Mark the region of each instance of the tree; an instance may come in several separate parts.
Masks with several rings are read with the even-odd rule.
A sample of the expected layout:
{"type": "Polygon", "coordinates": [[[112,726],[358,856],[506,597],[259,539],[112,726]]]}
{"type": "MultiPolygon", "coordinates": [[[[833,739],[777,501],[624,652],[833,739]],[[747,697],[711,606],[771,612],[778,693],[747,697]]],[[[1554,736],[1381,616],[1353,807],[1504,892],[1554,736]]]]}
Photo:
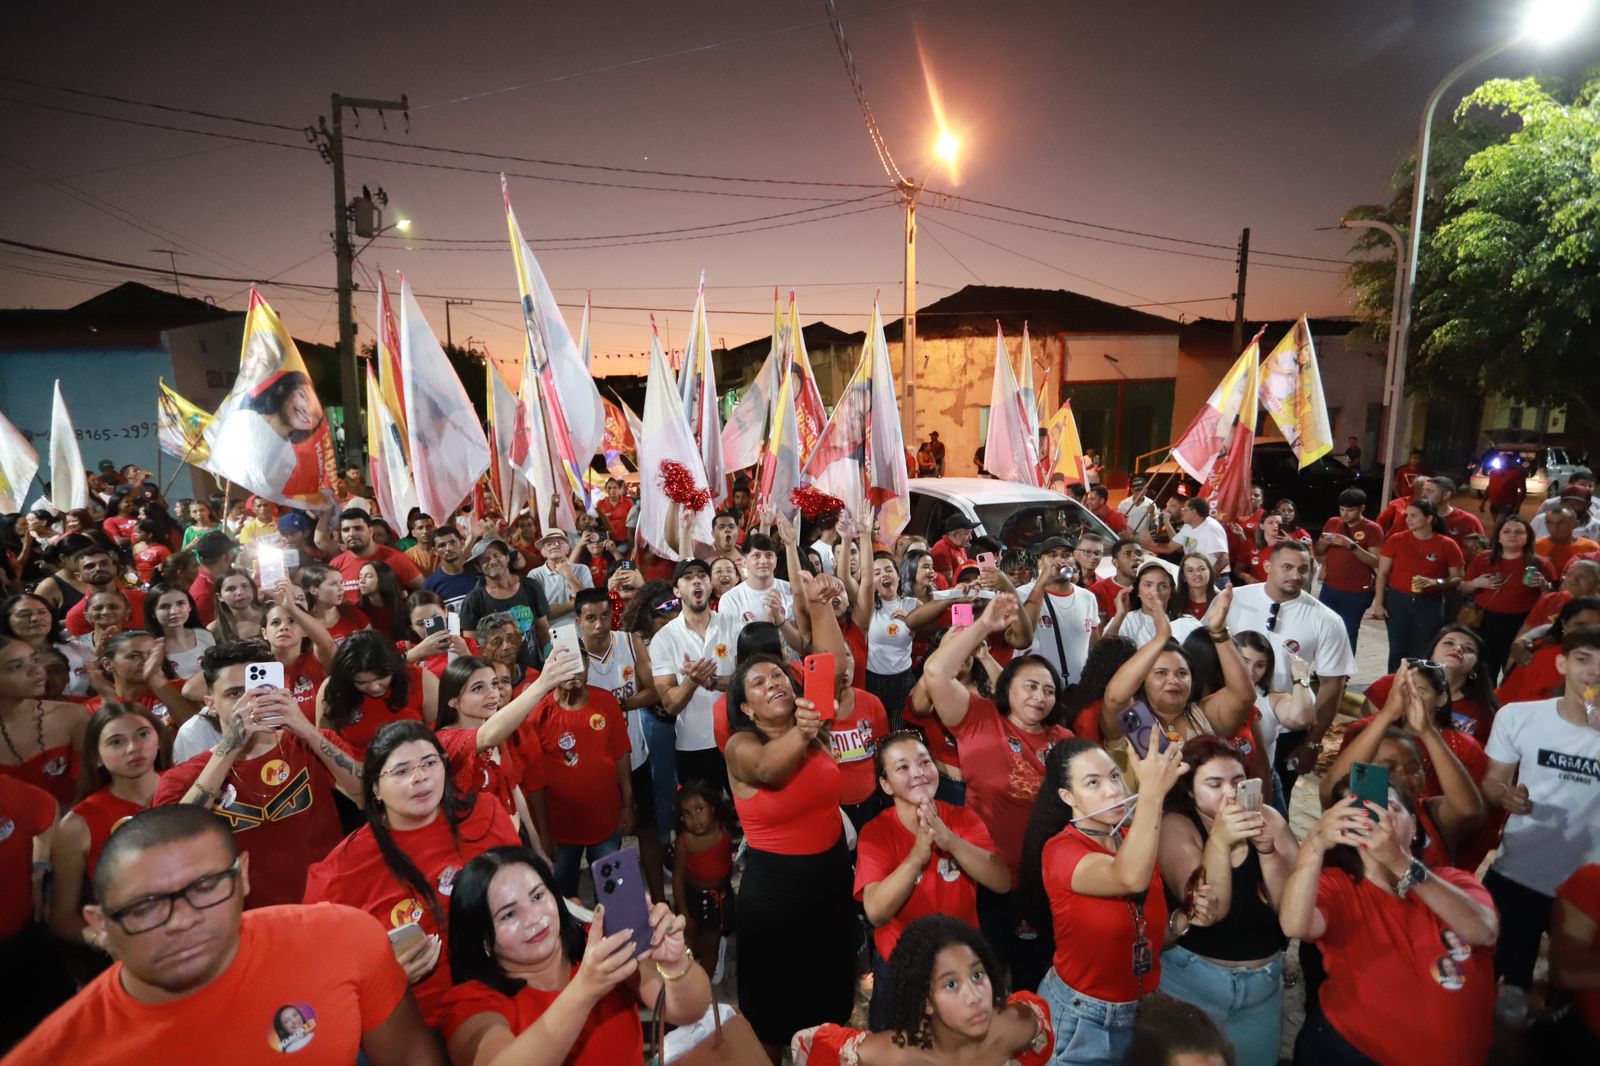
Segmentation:
{"type": "MultiPolygon", "coordinates": [[[[1600,178],[1600,77],[1598,73],[1568,95],[1531,79],[1489,81],[1470,94],[1457,109],[1453,126],[1439,138],[1438,175],[1431,176],[1413,311],[1408,381],[1417,391],[1436,396],[1495,391],[1527,403],[1569,407],[1590,429],[1600,427],[1600,397],[1594,396],[1595,362],[1600,350],[1600,178]]],[[[1359,263],[1349,277],[1358,307],[1375,333],[1386,336],[1389,323],[1393,258],[1359,263]]],[[[1354,209],[1353,217],[1385,218],[1405,228],[1414,160],[1401,168],[1393,202],[1354,209]]],[[[1369,235],[1355,245],[1358,250],[1377,246],[1369,235]]]]}

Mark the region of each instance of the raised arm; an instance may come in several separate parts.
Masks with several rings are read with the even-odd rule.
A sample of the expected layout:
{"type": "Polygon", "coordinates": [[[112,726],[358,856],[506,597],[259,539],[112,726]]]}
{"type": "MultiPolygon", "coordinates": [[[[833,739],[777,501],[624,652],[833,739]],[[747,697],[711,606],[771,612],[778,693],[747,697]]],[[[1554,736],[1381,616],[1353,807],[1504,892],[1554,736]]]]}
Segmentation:
{"type": "MultiPolygon", "coordinates": [[[[1115,726],[1117,716],[1133,703],[1171,637],[1170,621],[1163,612],[1157,612],[1153,618],[1155,633],[1113,676],[1106,686],[1102,712],[1102,722],[1115,726]]],[[[1107,736],[1120,735],[1119,729],[1116,733],[1108,732],[1107,736]]]]}
{"type": "Polygon", "coordinates": [[[1002,595],[995,598],[971,626],[950,633],[925,663],[923,679],[940,721],[949,729],[956,729],[967,714],[970,694],[958,675],[963,664],[992,633],[1003,631],[1011,624],[1018,609],[1016,596],[1002,595]]]}
{"type": "Polygon", "coordinates": [[[1159,853],[1163,801],[1172,786],[1189,767],[1181,761],[1181,748],[1174,744],[1163,751],[1152,743],[1143,758],[1132,759],[1140,790],[1127,834],[1114,856],[1100,853],[1089,854],[1079,861],[1073,872],[1071,888],[1081,894],[1102,897],[1115,897],[1143,894],[1150,885],[1159,853]]]}
{"type": "Polygon", "coordinates": [[[746,732],[736,733],[730,737],[725,750],[726,762],[730,778],[752,788],[779,788],[798,772],[813,741],[820,731],[821,721],[810,701],[802,699],[796,700],[795,725],[781,736],[764,742],[746,732]]]}
{"type": "Polygon", "coordinates": [[[550,657],[537,679],[503,707],[496,710],[476,731],[475,746],[478,751],[485,751],[510,738],[540,701],[563,683],[579,675],[583,666],[582,657],[562,648],[550,657]]]}

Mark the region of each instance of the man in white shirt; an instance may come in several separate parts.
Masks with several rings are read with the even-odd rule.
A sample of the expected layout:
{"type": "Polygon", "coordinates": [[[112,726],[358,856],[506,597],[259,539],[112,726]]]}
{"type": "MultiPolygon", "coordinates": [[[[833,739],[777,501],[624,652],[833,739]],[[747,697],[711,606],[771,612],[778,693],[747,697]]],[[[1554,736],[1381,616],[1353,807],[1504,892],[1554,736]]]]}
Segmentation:
{"type": "Polygon", "coordinates": [[[713,711],[718,694],[724,692],[734,670],[737,638],[743,622],[710,610],[711,579],[709,565],[701,559],[680,560],[674,571],[674,586],[682,605],[679,617],[666,624],[650,641],[651,670],[663,713],[676,719],[676,752],[679,783],[698,779],[726,793],[727,783],[725,764],[716,746],[713,725],[713,711]]]}
{"type": "Polygon", "coordinates": [[[744,560],[746,579],[723,594],[718,603],[718,612],[733,618],[741,624],[768,619],[767,602],[769,592],[776,589],[782,600],[785,619],[792,616],[793,597],[790,582],[775,577],[777,558],[777,544],[770,536],[760,533],[752,533],[746,538],[744,560]]]}
{"type": "Polygon", "coordinates": [[[1296,731],[1284,733],[1277,749],[1285,765],[1280,769],[1286,797],[1292,790],[1295,776],[1310,770],[1321,747],[1322,738],[1337,711],[1346,685],[1354,667],[1354,657],[1345,625],[1339,615],[1307,591],[1313,558],[1309,546],[1297,540],[1278,541],[1268,557],[1265,582],[1234,588],[1226,624],[1235,633],[1251,629],[1264,635],[1274,646],[1275,667],[1270,687],[1276,692],[1290,692],[1296,683],[1291,669],[1290,652],[1309,662],[1318,680],[1314,722],[1303,738],[1296,731]],[[1294,770],[1287,767],[1290,759],[1296,760],[1294,770]]]}
{"type": "Polygon", "coordinates": [[[1157,508],[1156,502],[1145,494],[1146,480],[1142,475],[1134,475],[1129,482],[1129,495],[1117,505],[1117,511],[1126,517],[1128,526],[1127,535],[1136,538],[1151,527],[1157,508]]]}
{"type": "Polygon", "coordinates": [[[1099,635],[1100,615],[1095,595],[1076,584],[1071,547],[1062,537],[1050,537],[1039,543],[1038,578],[1015,591],[1032,626],[1035,638],[1029,651],[1046,659],[1055,667],[1063,686],[1075,682],[1080,676],[1090,648],[1099,635]]]}
{"type": "Polygon", "coordinates": [[[527,576],[538,584],[544,593],[550,608],[548,619],[551,630],[576,624],[574,597],[579,590],[593,587],[592,574],[587,566],[574,566],[570,559],[571,546],[566,534],[557,528],[544,532],[536,543],[545,560],[542,565],[529,571],[527,576]]]}
{"type": "Polygon", "coordinates": [[[1185,524],[1173,539],[1183,547],[1185,554],[1201,554],[1211,562],[1215,573],[1225,575],[1229,570],[1226,532],[1217,520],[1209,516],[1209,502],[1203,498],[1197,497],[1186,500],[1182,507],[1182,514],[1185,524]]]}
{"type": "Polygon", "coordinates": [[[1496,714],[1486,751],[1490,762],[1481,785],[1485,800],[1509,812],[1497,858],[1484,880],[1500,914],[1500,936],[1495,955],[1495,972],[1509,985],[1530,989],[1541,938],[1548,926],[1557,887],[1583,865],[1600,861],[1600,730],[1592,725],[1590,707],[1600,686],[1600,626],[1578,626],[1566,632],[1555,665],[1564,678],[1564,694],[1558,699],[1508,704],[1496,714]]]}

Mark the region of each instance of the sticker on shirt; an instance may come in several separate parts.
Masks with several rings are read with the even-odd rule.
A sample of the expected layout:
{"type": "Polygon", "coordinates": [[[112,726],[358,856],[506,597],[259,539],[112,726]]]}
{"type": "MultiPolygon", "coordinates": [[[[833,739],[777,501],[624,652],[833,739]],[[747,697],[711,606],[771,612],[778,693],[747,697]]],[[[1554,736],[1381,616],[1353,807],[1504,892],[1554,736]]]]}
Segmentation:
{"type": "Polygon", "coordinates": [[[1023,747],[1020,739],[1013,736],[1007,736],[1007,741],[1008,745],[1014,754],[1021,754],[1023,747]]]}
{"type": "Polygon", "coordinates": [[[839,764],[848,764],[872,759],[875,755],[876,747],[873,741],[870,722],[863,722],[854,727],[830,731],[830,743],[835,762],[839,764]]]}
{"type": "Polygon", "coordinates": [[[43,772],[49,777],[60,777],[66,773],[68,766],[67,756],[61,755],[48,760],[43,765],[43,772]]]}
{"type": "Polygon", "coordinates": [[[1460,732],[1470,735],[1476,730],[1477,726],[1476,720],[1470,716],[1456,712],[1451,712],[1450,717],[1451,727],[1460,732]]]}
{"type": "Polygon", "coordinates": [[[1287,638],[1282,642],[1285,649],[1294,654],[1298,654],[1302,646],[1299,641],[1291,638],[1287,638]]]}
{"type": "Polygon", "coordinates": [[[15,829],[15,824],[13,820],[9,818],[0,817],[0,843],[11,837],[15,829]]]}
{"type": "Polygon", "coordinates": [[[280,759],[273,759],[262,766],[260,773],[262,781],[269,786],[281,785],[288,780],[290,769],[288,763],[280,759]]]}
{"type": "Polygon", "coordinates": [[[561,750],[563,760],[568,767],[576,767],[579,763],[579,756],[575,749],[577,744],[576,737],[570,732],[566,732],[558,740],[558,746],[561,750]]]}
{"type": "Polygon", "coordinates": [[[1441,941],[1447,950],[1448,957],[1458,962],[1464,962],[1472,956],[1472,948],[1468,945],[1451,929],[1443,928],[1441,932],[1441,941]]]}
{"type": "Polygon", "coordinates": [[[1466,974],[1461,964],[1449,955],[1444,955],[1437,958],[1431,968],[1431,974],[1436,982],[1446,990],[1454,991],[1462,989],[1466,982],[1466,974]]]}
{"type": "Polygon", "coordinates": [[[314,1010],[306,1003],[289,1003],[281,1006],[274,1012],[267,1043],[272,1050],[287,1054],[296,1052],[307,1046],[316,1036],[316,1016],[314,1010]]]}
{"type": "Polygon", "coordinates": [[[452,895],[454,882],[462,868],[458,866],[447,866],[440,872],[437,882],[437,888],[439,895],[447,898],[452,895]]]}
{"type": "Polygon", "coordinates": [[[898,623],[892,622],[887,625],[886,630],[887,635],[891,637],[899,636],[900,630],[898,623]]]}
{"type": "Polygon", "coordinates": [[[390,911],[391,927],[396,928],[406,925],[420,922],[424,915],[423,905],[414,898],[406,898],[397,903],[390,911]]]}
{"type": "Polygon", "coordinates": [[[720,643],[715,646],[714,655],[716,659],[723,660],[728,659],[728,645],[725,643],[720,643]]]}
{"type": "Polygon", "coordinates": [[[626,682],[631,682],[635,675],[634,667],[630,665],[622,667],[622,679],[626,682]]]}
{"type": "Polygon", "coordinates": [[[959,879],[962,872],[958,863],[951,856],[940,856],[937,865],[937,871],[941,879],[948,883],[952,883],[959,879]]]}
{"type": "Polygon", "coordinates": [[[598,732],[603,731],[606,727],[606,720],[603,714],[598,712],[591,715],[589,721],[589,725],[591,729],[598,732]]]}

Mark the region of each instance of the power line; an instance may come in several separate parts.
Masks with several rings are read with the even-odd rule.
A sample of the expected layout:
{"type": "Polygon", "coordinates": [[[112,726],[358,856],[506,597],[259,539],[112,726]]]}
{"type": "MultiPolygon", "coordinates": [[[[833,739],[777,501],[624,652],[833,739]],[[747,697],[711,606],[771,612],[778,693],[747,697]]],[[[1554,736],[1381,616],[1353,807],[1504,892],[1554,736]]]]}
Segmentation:
{"type": "Polygon", "coordinates": [[[854,58],[845,35],[843,21],[838,15],[834,0],[823,0],[829,17],[828,22],[864,120],[868,134],[886,175],[897,188],[906,185],[908,181],[895,162],[872,110],[854,58]]]}

